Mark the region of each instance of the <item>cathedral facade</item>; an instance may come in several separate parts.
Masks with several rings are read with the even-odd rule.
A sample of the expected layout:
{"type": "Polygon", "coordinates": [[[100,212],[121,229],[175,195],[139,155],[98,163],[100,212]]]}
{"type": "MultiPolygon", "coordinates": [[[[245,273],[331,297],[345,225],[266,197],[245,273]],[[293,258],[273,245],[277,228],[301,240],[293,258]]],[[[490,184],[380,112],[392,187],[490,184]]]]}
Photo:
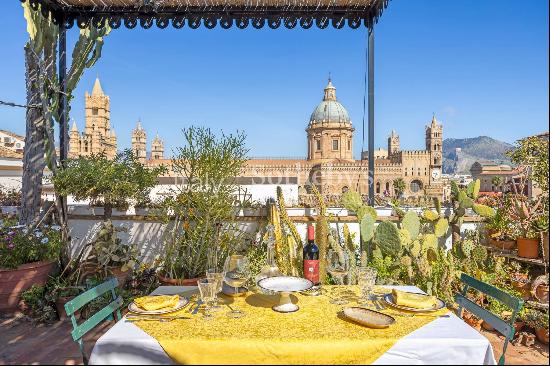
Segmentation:
{"type": "MultiPolygon", "coordinates": [[[[104,93],[98,78],[96,78],[91,94],[87,92],[85,94],[85,130],[80,134],[75,121],[73,124],[69,134],[69,157],[74,158],[81,156],[88,156],[94,154],[104,154],[111,159],[115,157],[117,153],[117,139],[114,128],[111,127],[110,112],[110,97],[104,93]]],[[[147,137],[146,132],[141,125],[141,121],[138,121],[136,127],[132,132],[131,138],[132,144],[131,150],[140,162],[146,163],[148,159],[147,148],[147,137]]],[[[164,145],[158,134],[152,142],[150,158],[160,160],[164,158],[164,145]]]]}
{"type": "MultiPolygon", "coordinates": [[[[364,195],[368,194],[368,153],[364,153],[360,160],[353,159],[353,142],[354,128],[347,111],[337,99],[335,87],[330,79],[324,90],[323,99],[311,115],[306,129],[307,143],[307,159],[256,159],[248,161],[243,175],[257,180],[263,176],[263,182],[276,184],[278,180],[292,179],[298,183],[300,194],[310,193],[310,184],[314,184],[324,196],[338,196],[350,189],[357,191],[364,195]]],[[[401,150],[399,135],[393,130],[387,139],[387,149],[378,149],[375,153],[375,194],[381,196],[391,196],[395,195],[393,182],[401,177],[405,183],[405,197],[422,196],[443,197],[443,185],[441,173],[442,165],[442,153],[443,127],[434,116],[425,129],[425,150],[401,150]]]]}

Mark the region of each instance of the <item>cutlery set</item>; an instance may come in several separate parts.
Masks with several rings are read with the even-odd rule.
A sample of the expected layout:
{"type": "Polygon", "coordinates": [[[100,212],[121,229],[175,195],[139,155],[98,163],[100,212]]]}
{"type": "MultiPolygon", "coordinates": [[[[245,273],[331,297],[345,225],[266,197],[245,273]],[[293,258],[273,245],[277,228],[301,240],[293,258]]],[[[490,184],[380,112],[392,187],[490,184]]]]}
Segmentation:
{"type": "MultiPolygon", "coordinates": [[[[176,320],[180,320],[191,319],[191,316],[175,316],[153,315],[143,315],[132,313],[126,315],[125,320],[129,322],[147,321],[170,322],[176,320]]],[[[202,304],[202,302],[199,298],[196,302],[195,308],[191,311],[191,315],[196,315],[198,312],[202,304]]],[[[193,303],[192,298],[189,298],[188,305],[181,309],[182,311],[186,307],[193,303]]]]}

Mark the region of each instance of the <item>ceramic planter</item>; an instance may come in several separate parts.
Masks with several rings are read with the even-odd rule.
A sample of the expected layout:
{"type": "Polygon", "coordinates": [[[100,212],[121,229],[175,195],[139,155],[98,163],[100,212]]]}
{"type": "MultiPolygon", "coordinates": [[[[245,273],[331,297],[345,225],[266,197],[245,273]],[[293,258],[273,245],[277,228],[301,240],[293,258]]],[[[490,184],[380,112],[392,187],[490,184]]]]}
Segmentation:
{"type": "Polygon", "coordinates": [[[537,338],[541,343],[548,345],[549,343],[549,331],[548,329],[540,328],[536,328],[535,331],[537,338]]]}
{"type": "MultiPolygon", "coordinates": [[[[67,303],[74,299],[77,296],[69,296],[67,297],[58,297],[55,302],[56,309],[59,319],[59,320],[63,321],[67,319],[68,319],[64,306],[67,303]]],[[[74,315],[77,320],[80,318],[80,311],[76,311],[74,315]]]]}
{"type": "Polygon", "coordinates": [[[521,238],[517,238],[518,256],[525,258],[535,259],[539,257],[539,240],[537,239],[521,238]]]}
{"type": "Polygon", "coordinates": [[[516,245],[516,241],[501,240],[489,239],[489,244],[493,247],[503,250],[510,250],[515,249],[516,245]]]}
{"type": "Polygon", "coordinates": [[[112,275],[116,277],[118,281],[118,288],[123,289],[126,283],[128,278],[132,271],[130,270],[125,271],[127,272],[122,271],[121,267],[117,267],[119,268],[110,268],[110,273],[111,271],[112,275]]]}
{"type": "Polygon", "coordinates": [[[174,279],[169,277],[165,277],[163,274],[159,273],[157,276],[161,284],[165,286],[197,286],[197,281],[198,283],[199,278],[185,279],[174,279]]]}
{"type": "Polygon", "coordinates": [[[0,269],[0,312],[12,313],[18,310],[18,304],[22,293],[34,285],[44,285],[47,281],[49,276],[56,265],[56,261],[42,261],[22,265],[15,269],[0,269]]]}

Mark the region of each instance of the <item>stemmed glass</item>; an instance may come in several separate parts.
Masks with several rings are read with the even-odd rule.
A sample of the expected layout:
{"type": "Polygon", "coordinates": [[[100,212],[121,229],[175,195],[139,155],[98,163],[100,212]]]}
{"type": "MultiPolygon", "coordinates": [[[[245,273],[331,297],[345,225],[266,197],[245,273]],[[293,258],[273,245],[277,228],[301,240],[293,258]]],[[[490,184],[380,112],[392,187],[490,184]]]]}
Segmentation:
{"type": "Polygon", "coordinates": [[[204,319],[211,319],[213,315],[211,314],[210,310],[212,305],[214,301],[215,293],[217,287],[217,283],[206,279],[200,279],[198,282],[198,286],[202,302],[205,304],[204,319]]]}
{"type": "MultiPolygon", "coordinates": [[[[231,255],[226,258],[224,266],[224,280],[228,285],[233,287],[236,295],[239,293],[239,288],[247,282],[249,274],[249,261],[247,257],[243,255],[231,255]]],[[[233,309],[227,313],[227,316],[233,318],[241,318],[246,314],[242,311],[237,309],[233,309]]]]}
{"type": "Polygon", "coordinates": [[[215,284],[214,303],[212,307],[214,310],[218,310],[222,307],[219,304],[219,299],[218,294],[222,291],[224,276],[224,272],[215,268],[210,268],[206,270],[206,278],[215,284]]]}
{"type": "MultiPolygon", "coordinates": [[[[327,258],[327,271],[331,274],[332,278],[336,280],[337,284],[342,285],[344,278],[349,272],[349,262],[344,259],[346,258],[340,258],[340,255],[335,251],[331,249],[328,253],[327,258]]],[[[331,299],[330,303],[338,305],[343,305],[348,304],[348,300],[342,297],[341,291],[333,291],[332,294],[336,297],[331,299]]]]}
{"type": "Polygon", "coordinates": [[[369,267],[363,267],[358,269],[357,273],[358,283],[361,293],[359,304],[368,306],[374,299],[373,294],[374,287],[376,282],[377,275],[377,271],[373,268],[369,267]]]}

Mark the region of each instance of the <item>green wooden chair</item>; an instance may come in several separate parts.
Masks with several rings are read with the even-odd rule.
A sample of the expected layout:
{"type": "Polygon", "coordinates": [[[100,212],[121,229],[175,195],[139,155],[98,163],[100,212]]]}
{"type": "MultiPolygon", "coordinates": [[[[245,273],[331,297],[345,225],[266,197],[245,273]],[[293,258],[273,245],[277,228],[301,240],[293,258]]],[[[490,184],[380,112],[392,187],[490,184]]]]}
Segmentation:
{"type": "Polygon", "coordinates": [[[514,338],[515,330],[514,323],[519,312],[523,306],[523,300],[515,297],[493,286],[478,280],[465,274],[461,274],[461,282],[465,284],[461,294],[455,295],[455,301],[459,304],[458,315],[462,318],[463,310],[465,309],[491,325],[506,338],[503,347],[502,355],[499,360],[499,365],[505,365],[505,355],[508,343],[514,338]],[[509,307],[512,311],[512,317],[508,323],[503,320],[498,316],[483,308],[467,298],[467,293],[470,288],[474,289],[482,293],[495,299],[509,307]]]}
{"type": "Polygon", "coordinates": [[[112,319],[116,312],[117,320],[121,319],[120,307],[124,304],[122,297],[116,295],[115,290],[119,284],[117,278],[111,278],[105,282],[85,292],[69,302],[65,304],[65,310],[73,325],[73,330],[71,333],[73,340],[78,343],[82,354],[84,364],[87,365],[89,360],[85,353],[83,336],[103,321],[107,319],[112,319]],[[84,306],[94,300],[110,291],[111,292],[112,302],[82,323],[78,324],[74,314],[84,306]]]}

